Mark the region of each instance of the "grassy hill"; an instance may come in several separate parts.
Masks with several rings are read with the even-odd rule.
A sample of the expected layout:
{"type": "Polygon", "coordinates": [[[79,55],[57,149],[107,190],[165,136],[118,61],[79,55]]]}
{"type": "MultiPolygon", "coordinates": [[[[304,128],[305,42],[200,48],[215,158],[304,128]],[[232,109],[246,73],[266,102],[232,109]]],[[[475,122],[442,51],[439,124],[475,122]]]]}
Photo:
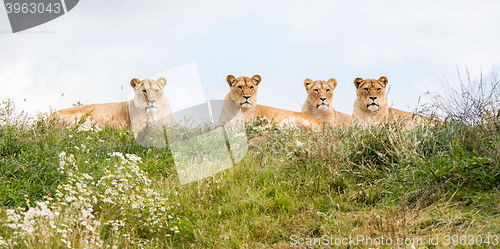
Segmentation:
{"type": "Polygon", "coordinates": [[[4,102],[3,123],[0,128],[0,248],[98,248],[273,248],[304,247],[310,243],[312,248],[322,247],[327,243],[358,248],[440,248],[448,245],[461,245],[465,248],[480,244],[487,249],[497,247],[500,234],[500,120],[495,117],[473,125],[452,118],[440,123],[423,123],[410,127],[389,123],[371,127],[328,128],[321,132],[311,132],[292,129],[279,129],[259,123],[246,127],[249,140],[265,134],[267,139],[249,151],[244,159],[228,170],[197,182],[180,185],[172,156],[168,148],[146,148],[138,145],[131,132],[111,129],[96,130],[80,125],[64,128],[36,120],[32,126],[21,120],[6,120],[8,107],[4,102]],[[359,240],[347,242],[350,236],[359,240]]]}

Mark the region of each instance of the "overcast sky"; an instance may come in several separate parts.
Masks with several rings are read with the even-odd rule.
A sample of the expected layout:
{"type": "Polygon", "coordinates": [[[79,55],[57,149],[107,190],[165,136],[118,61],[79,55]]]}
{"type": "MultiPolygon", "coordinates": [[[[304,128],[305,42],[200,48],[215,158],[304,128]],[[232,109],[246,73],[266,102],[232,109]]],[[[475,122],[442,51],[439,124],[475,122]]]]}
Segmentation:
{"type": "MultiPolygon", "coordinates": [[[[487,77],[500,63],[500,1],[289,1],[111,1],[83,0],[70,12],[50,22],[20,33],[12,34],[6,11],[0,9],[0,100],[13,99],[19,110],[34,111],[48,111],[50,106],[65,109],[80,100],[83,104],[127,101],[131,89],[129,83],[132,78],[144,79],[187,64],[194,65],[207,99],[222,99],[229,89],[225,79],[227,75],[243,76],[262,75],[258,96],[258,103],[300,112],[306,94],[303,84],[304,79],[323,80],[334,78],[338,81],[333,103],[337,110],[351,114],[355,93],[353,81],[356,77],[371,78],[388,77],[390,89],[389,100],[393,107],[408,111],[415,110],[419,97],[428,90],[437,91],[441,88],[439,78],[446,78],[451,82],[458,82],[457,68],[464,70],[466,66],[473,76],[479,76],[480,68],[487,77]]],[[[172,89],[194,89],[189,80],[184,81],[167,78],[167,85],[176,84],[172,89]]],[[[193,95],[169,91],[167,95],[198,104],[193,95]]]]}

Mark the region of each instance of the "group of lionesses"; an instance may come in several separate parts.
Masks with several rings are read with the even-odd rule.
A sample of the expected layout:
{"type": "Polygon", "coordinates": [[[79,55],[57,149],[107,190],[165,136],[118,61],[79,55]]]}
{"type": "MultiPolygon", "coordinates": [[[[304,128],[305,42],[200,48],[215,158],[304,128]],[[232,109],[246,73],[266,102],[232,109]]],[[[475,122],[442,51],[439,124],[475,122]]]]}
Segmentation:
{"type": "MultiPolygon", "coordinates": [[[[228,75],[226,80],[229,85],[230,90],[225,97],[219,123],[223,124],[238,118],[246,123],[250,123],[259,119],[264,119],[278,126],[284,126],[289,125],[301,128],[316,130],[321,130],[324,125],[339,126],[345,126],[355,123],[363,125],[373,124],[391,120],[415,120],[415,117],[428,119],[426,117],[389,107],[386,95],[387,77],[383,76],[378,79],[367,79],[357,78],[353,81],[356,88],[356,95],[352,116],[335,110],[331,104],[335,89],[338,81],[332,78],[326,81],[305,79],[304,84],[307,94],[307,98],[303,104],[301,113],[257,104],[257,95],[258,87],[262,80],[261,75],[255,75],[251,77],[242,76],[237,78],[232,75],[228,75]]],[[[58,111],[50,116],[48,120],[57,119],[60,123],[72,124],[86,115],[86,125],[109,126],[116,126],[122,128],[129,128],[136,131],[144,128],[148,120],[157,120],[172,114],[170,102],[164,91],[167,80],[162,77],[156,80],[150,79],[140,80],[135,78],[131,80],[130,84],[135,93],[134,98],[128,101],[116,103],[93,104],[74,107],[58,111]]]]}
{"type": "MultiPolygon", "coordinates": [[[[386,88],[388,81],[387,77],[383,76],[378,79],[367,79],[357,78],[353,81],[356,88],[356,97],[354,103],[354,108],[352,116],[335,110],[331,104],[335,89],[337,85],[337,81],[333,78],[326,81],[322,80],[314,81],[310,79],[305,79],[304,84],[307,94],[307,98],[303,104],[301,112],[295,112],[257,104],[257,92],[259,84],[262,80],[258,74],[250,78],[244,76],[237,78],[229,74],[226,79],[230,87],[230,92],[226,95],[225,100],[234,102],[236,107],[231,108],[239,108],[246,123],[251,122],[259,118],[265,117],[266,119],[279,126],[290,124],[298,127],[309,128],[315,130],[321,130],[324,124],[335,126],[346,126],[355,123],[363,125],[374,124],[391,120],[400,120],[413,122],[414,120],[426,117],[395,109],[389,106],[386,96],[386,88]]],[[[228,122],[233,115],[227,115],[223,110],[223,115],[221,115],[220,122],[228,122]]]]}

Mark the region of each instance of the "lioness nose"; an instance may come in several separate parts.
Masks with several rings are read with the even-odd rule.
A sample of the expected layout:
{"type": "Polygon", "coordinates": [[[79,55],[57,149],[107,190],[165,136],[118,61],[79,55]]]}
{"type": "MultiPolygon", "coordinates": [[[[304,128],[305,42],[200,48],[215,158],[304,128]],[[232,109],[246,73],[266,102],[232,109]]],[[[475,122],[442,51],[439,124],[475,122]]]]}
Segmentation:
{"type": "Polygon", "coordinates": [[[152,104],[157,100],[153,100],[149,99],[148,101],[152,104]]]}
{"type": "Polygon", "coordinates": [[[324,101],[328,98],[325,97],[320,97],[320,100],[324,101]]]}
{"type": "Polygon", "coordinates": [[[245,95],[243,97],[246,99],[248,99],[252,96],[248,95],[245,95]]]}
{"type": "Polygon", "coordinates": [[[377,99],[377,97],[375,96],[370,96],[372,97],[368,97],[373,100],[377,99]]]}

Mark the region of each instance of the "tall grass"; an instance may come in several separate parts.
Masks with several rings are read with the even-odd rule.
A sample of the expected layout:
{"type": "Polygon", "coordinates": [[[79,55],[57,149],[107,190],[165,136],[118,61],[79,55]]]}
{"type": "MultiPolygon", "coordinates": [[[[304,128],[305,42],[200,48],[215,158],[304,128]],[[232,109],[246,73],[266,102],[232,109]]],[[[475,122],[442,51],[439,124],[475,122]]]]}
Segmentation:
{"type": "MultiPolygon", "coordinates": [[[[248,139],[266,136],[236,166],[203,180],[183,185],[179,182],[170,150],[166,148],[146,148],[138,145],[131,132],[109,129],[97,130],[77,124],[66,129],[42,122],[42,118],[30,125],[9,121],[0,126],[0,203],[0,248],[192,248],[286,248],[291,246],[292,237],[317,238],[326,235],[340,238],[359,235],[375,237],[410,238],[451,235],[498,236],[500,232],[500,169],[499,164],[500,122],[493,112],[469,112],[442,106],[448,96],[457,96],[450,93],[431,103],[447,115],[442,122],[422,122],[412,126],[390,123],[367,127],[327,128],[320,132],[276,128],[259,121],[247,127],[248,139]]],[[[463,88],[475,92],[476,82],[463,88]]],[[[489,95],[467,95],[478,99],[489,95]]],[[[439,245],[426,247],[445,247],[442,240],[439,245]]],[[[495,247],[484,242],[481,247],[495,247]]],[[[367,248],[362,244],[350,247],[367,248]]]]}
{"type": "Polygon", "coordinates": [[[441,119],[446,119],[454,122],[471,125],[477,125],[492,120],[497,120],[500,116],[500,80],[493,69],[490,79],[483,77],[482,69],[479,77],[472,77],[466,67],[464,76],[458,69],[458,82],[451,83],[447,80],[441,80],[442,92],[432,93],[428,93],[433,101],[425,105],[425,111],[435,113],[441,117],[441,119]]]}

